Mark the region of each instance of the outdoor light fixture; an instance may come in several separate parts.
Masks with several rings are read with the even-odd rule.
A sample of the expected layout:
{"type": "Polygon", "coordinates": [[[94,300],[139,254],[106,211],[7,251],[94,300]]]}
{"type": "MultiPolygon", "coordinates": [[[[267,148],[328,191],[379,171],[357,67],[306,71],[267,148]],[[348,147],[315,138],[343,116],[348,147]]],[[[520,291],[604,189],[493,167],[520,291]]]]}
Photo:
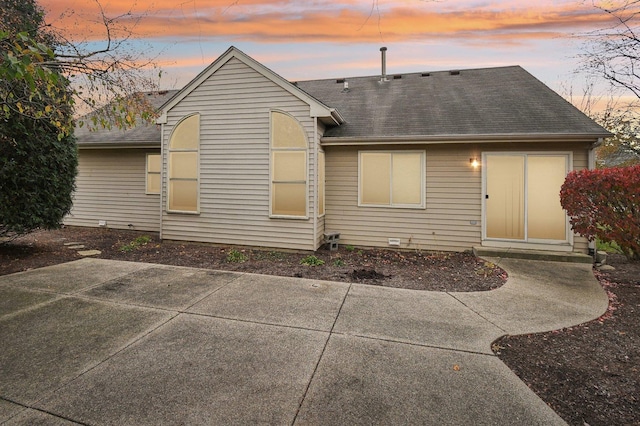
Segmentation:
{"type": "Polygon", "coordinates": [[[470,165],[474,168],[478,168],[480,164],[478,158],[473,157],[475,158],[470,158],[470,165]]]}

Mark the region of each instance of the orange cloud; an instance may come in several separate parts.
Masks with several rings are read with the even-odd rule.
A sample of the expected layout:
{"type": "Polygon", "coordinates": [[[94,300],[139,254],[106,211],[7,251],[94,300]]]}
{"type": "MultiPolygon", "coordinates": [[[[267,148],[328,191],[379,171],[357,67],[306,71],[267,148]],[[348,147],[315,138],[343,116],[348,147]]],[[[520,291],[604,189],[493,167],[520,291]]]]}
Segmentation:
{"type": "MultiPolygon", "coordinates": [[[[231,37],[244,40],[279,42],[303,41],[310,42],[354,42],[424,40],[439,38],[463,38],[471,42],[488,41],[515,43],[530,39],[554,38],[559,35],[604,28],[611,21],[608,16],[580,3],[562,6],[511,7],[500,10],[498,4],[474,9],[436,10],[437,3],[401,1],[388,5],[371,15],[369,0],[327,2],[327,8],[320,8],[316,2],[308,9],[303,8],[305,2],[253,0],[217,0],[204,3],[191,0],[177,4],[172,0],[157,0],[152,10],[135,10],[131,16],[126,15],[131,7],[131,1],[113,0],[103,6],[107,16],[120,16],[120,37],[130,31],[138,38],[156,38],[179,39],[184,38],[231,37]]],[[[84,0],[43,0],[42,4],[49,10],[48,18],[59,28],[67,32],[72,39],[101,40],[105,37],[104,27],[98,22],[99,10],[97,3],[88,3],[84,0]]]]}

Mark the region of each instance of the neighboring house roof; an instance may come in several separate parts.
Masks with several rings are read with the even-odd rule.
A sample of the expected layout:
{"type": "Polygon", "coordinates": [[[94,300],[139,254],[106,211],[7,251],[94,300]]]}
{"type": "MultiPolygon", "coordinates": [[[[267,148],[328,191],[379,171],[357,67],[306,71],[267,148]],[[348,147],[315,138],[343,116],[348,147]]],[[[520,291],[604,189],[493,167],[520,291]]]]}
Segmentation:
{"type": "Polygon", "coordinates": [[[640,164],[640,153],[628,147],[620,146],[617,151],[608,154],[602,155],[601,151],[597,151],[597,163],[599,167],[614,167],[627,166],[633,164],[640,164]]]}
{"type": "MultiPolygon", "coordinates": [[[[140,120],[134,127],[126,129],[121,129],[116,127],[108,128],[99,128],[90,130],[86,123],[81,127],[77,126],[74,133],[76,137],[78,146],[86,148],[95,147],[112,147],[124,146],[133,147],[138,146],[142,147],[155,146],[160,147],[161,141],[161,130],[159,125],[140,120]]],[[[175,89],[155,92],[144,92],[147,99],[154,108],[158,109],[175,95],[179,92],[175,89]]],[[[80,118],[90,124],[92,113],[80,118]]]]}
{"type": "Polygon", "coordinates": [[[346,123],[326,130],[322,143],[341,142],[349,140],[364,142],[382,140],[432,140],[436,141],[459,140],[513,140],[538,139],[597,138],[611,136],[608,132],[556,93],[519,66],[391,75],[382,83],[381,76],[359,77],[340,79],[304,81],[296,82],[297,86],[324,103],[338,109],[346,123]]]}

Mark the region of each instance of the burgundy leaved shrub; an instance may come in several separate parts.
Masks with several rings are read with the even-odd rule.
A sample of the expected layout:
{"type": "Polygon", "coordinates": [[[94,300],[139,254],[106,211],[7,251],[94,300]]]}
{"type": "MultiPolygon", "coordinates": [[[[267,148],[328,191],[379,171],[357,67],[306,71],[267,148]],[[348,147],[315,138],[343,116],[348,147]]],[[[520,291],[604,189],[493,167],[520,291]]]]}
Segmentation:
{"type": "Polygon", "coordinates": [[[568,174],[560,192],[561,203],[570,218],[570,222],[574,231],[592,241],[597,238],[604,242],[614,241],[618,244],[629,259],[640,259],[640,164],[635,166],[589,170],[572,171],[568,174]]]}

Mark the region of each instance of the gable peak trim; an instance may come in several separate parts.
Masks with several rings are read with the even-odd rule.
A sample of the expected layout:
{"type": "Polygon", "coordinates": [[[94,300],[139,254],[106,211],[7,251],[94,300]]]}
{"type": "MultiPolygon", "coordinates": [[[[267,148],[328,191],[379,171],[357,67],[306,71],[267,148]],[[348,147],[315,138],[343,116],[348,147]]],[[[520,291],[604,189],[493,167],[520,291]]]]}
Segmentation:
{"type": "Polygon", "coordinates": [[[310,106],[310,115],[313,117],[321,117],[332,118],[336,115],[334,109],[330,108],[311,96],[264,65],[243,52],[234,46],[231,46],[193,79],[168,102],[161,109],[161,114],[157,121],[158,124],[166,124],[167,120],[167,112],[189,95],[194,90],[210,77],[233,58],[240,61],[294,96],[306,103],[310,106]]]}

